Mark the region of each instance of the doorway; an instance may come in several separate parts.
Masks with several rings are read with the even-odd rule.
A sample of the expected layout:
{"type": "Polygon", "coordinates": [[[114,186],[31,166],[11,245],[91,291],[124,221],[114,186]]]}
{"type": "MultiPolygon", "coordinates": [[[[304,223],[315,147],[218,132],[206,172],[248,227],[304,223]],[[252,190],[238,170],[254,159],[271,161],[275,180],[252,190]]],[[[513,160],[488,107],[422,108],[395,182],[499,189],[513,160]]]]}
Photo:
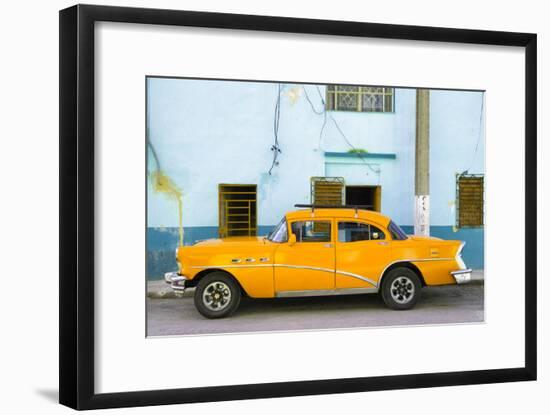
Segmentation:
{"type": "Polygon", "coordinates": [[[361,205],[368,206],[368,210],[373,210],[379,212],[381,211],[381,186],[345,186],[345,203],[348,205],[361,205]]]}

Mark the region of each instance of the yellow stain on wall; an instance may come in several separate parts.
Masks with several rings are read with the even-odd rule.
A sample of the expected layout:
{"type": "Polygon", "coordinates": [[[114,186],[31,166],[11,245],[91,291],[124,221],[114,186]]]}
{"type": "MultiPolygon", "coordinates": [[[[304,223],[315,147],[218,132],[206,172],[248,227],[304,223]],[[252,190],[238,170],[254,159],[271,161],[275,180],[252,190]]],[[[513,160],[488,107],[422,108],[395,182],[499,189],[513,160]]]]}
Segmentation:
{"type": "Polygon", "coordinates": [[[289,89],[288,89],[286,93],[287,96],[291,104],[292,105],[293,105],[298,101],[302,94],[302,87],[293,87],[289,89]]]}
{"type": "Polygon", "coordinates": [[[179,225],[179,245],[183,247],[183,240],[184,232],[183,234],[182,215],[182,192],[176,184],[172,180],[172,179],[160,170],[156,170],[151,173],[152,184],[154,192],[164,193],[167,197],[176,201],[178,205],[179,225]]]}

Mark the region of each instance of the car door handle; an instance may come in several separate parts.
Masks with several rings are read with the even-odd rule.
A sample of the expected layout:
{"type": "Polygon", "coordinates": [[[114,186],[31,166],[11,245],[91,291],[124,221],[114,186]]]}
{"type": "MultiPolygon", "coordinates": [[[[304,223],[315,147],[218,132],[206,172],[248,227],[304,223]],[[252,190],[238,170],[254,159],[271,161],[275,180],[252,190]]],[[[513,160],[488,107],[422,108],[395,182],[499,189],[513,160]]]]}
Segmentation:
{"type": "Polygon", "coordinates": [[[378,242],[378,245],[387,246],[388,244],[388,242],[378,242]]]}
{"type": "Polygon", "coordinates": [[[331,243],[326,243],[328,244],[324,244],[324,247],[328,248],[332,248],[333,246],[333,244],[331,243]]]}

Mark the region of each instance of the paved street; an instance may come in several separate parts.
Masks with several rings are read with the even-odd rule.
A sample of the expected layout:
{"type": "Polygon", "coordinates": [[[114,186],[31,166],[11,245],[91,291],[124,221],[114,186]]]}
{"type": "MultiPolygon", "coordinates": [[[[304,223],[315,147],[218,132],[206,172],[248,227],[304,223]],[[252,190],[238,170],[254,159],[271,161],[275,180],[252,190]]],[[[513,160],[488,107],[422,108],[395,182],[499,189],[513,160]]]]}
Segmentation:
{"type": "Polygon", "coordinates": [[[380,297],[376,294],[323,297],[262,299],[243,298],[237,311],[231,317],[217,320],[210,320],[203,317],[196,311],[193,302],[193,290],[188,290],[183,298],[178,299],[170,298],[147,298],[148,336],[179,335],[197,335],[201,334],[324,329],[363,327],[482,322],[484,318],[484,286],[482,281],[476,281],[467,285],[457,286],[427,287],[422,290],[421,298],[414,309],[406,311],[394,311],[387,308],[380,297]]]}

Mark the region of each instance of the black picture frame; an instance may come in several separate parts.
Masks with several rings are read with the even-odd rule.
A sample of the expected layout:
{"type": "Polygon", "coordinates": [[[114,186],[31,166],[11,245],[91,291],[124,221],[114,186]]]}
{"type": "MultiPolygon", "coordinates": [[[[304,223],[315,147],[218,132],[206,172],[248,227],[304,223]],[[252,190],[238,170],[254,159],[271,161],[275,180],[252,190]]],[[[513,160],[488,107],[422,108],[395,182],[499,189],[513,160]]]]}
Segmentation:
{"type": "Polygon", "coordinates": [[[537,98],[537,34],[336,21],[199,12],[83,5],[77,5],[60,11],[60,301],[59,402],[75,409],[91,409],[231,400],[370,391],[535,380],[537,376],[536,314],[537,256],[536,172],[537,98]],[[525,294],[525,366],[488,370],[288,382],[96,394],[94,390],[94,90],[94,23],[100,21],[296,33],[493,45],[514,46],[525,49],[525,294]]]}

